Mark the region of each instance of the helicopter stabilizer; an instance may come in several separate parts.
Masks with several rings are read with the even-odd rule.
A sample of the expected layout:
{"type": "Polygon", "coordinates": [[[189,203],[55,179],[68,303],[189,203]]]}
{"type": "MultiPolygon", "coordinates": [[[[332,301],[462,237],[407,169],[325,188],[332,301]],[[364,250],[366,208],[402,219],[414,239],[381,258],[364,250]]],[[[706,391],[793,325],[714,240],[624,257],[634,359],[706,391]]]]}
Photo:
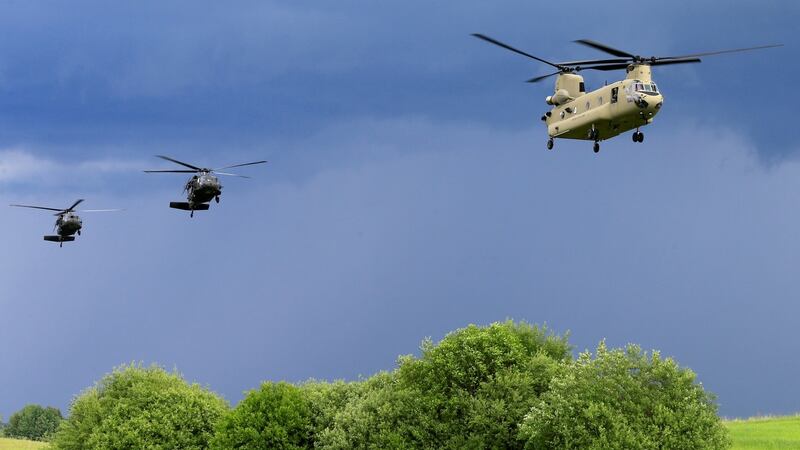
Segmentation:
{"type": "Polygon", "coordinates": [[[72,236],[68,236],[50,235],[45,235],[47,236],[43,236],[43,239],[47,241],[56,242],[67,242],[74,241],[76,237],[72,236]]]}
{"type": "Polygon", "coordinates": [[[193,208],[191,208],[188,202],[170,202],[170,208],[178,209],[183,210],[189,211],[208,210],[209,208],[209,204],[195,204],[193,208]]]}

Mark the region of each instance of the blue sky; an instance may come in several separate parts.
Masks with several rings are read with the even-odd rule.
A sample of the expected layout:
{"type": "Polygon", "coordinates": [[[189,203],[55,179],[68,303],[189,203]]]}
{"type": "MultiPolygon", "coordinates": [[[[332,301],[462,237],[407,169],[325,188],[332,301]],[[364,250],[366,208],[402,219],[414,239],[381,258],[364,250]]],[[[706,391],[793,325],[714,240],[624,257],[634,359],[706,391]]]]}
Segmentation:
{"type": "MultiPolygon", "coordinates": [[[[680,1],[664,4],[576,2],[573,10],[521,1],[500,3],[472,2],[241,2],[235,8],[211,2],[146,2],[110,6],[105,2],[3,3],[0,13],[0,202],[61,206],[86,197],[85,208],[127,208],[121,213],[84,215],[85,234],[63,249],[40,240],[52,227],[51,215],[8,208],[0,225],[5,257],[0,262],[0,414],[5,418],[29,402],[67,408],[71,398],[119,364],[132,361],[157,362],[215,390],[234,403],[263,380],[352,379],[392,367],[397,355],[415,352],[423,336],[438,338],[457,327],[511,318],[546,324],[560,333],[569,330],[577,349],[593,348],[601,338],[618,347],[630,341],[662,351],[695,370],[729,417],[798,411],[792,387],[800,372],[794,330],[798,307],[800,140],[794,130],[795,103],[793,54],[799,40],[792,31],[800,6],[790,1],[745,1],[730,5],[680,1]],[[558,142],[554,152],[545,151],[546,132],[538,120],[553,85],[522,82],[549,69],[468,36],[482,32],[554,61],[602,55],[570,42],[587,37],[636,53],[661,56],[783,42],[785,48],[705,58],[703,64],[661,68],[653,74],[667,100],[642,146],[625,136],[604,143],[598,156],[586,142],[558,142]],[[214,167],[266,157],[270,165],[242,169],[252,180],[226,179],[222,202],[192,219],[166,205],[181,198],[182,175],[144,175],[140,169],[168,167],[154,153],[214,167]]],[[[623,74],[584,73],[590,89],[623,74]]]]}

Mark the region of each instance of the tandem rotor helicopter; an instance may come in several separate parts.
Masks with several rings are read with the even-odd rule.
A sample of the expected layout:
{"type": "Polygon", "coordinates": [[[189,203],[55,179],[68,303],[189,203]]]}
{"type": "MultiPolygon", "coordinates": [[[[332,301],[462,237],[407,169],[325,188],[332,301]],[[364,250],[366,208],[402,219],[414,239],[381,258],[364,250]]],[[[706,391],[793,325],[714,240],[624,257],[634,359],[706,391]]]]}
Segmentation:
{"type": "Polygon", "coordinates": [[[84,212],[101,212],[122,211],[122,209],[105,209],[83,210],[75,210],[75,207],[84,201],[84,199],[78,199],[69,207],[65,209],[26,205],[13,204],[9,206],[56,211],[55,216],[57,216],[54,228],[55,235],[46,235],[42,238],[47,241],[58,242],[60,247],[63,247],[63,242],[75,241],[75,234],[80,235],[82,227],[82,221],[75,211],[84,212]]]}
{"type": "Polygon", "coordinates": [[[187,195],[187,202],[170,202],[170,208],[185,210],[190,211],[190,217],[193,217],[194,210],[208,210],[210,206],[209,204],[212,199],[219,203],[222,190],[222,186],[218,179],[214,174],[239,177],[244,178],[251,178],[247,176],[224,172],[219,172],[219,170],[252,165],[267,163],[266,160],[257,161],[227,166],[216,169],[202,168],[162,155],[155,155],[159,158],[187,167],[187,169],[171,170],[145,170],[146,173],[196,173],[186,183],[184,187],[184,191],[187,195]]]}
{"type": "Polygon", "coordinates": [[[702,62],[698,57],[778,47],[783,45],[778,44],[675,56],[643,57],[620,50],[595,41],[583,39],[575,42],[609,54],[616,58],[584,60],[554,63],[525,52],[485,35],[477,33],[473,36],[511,51],[554,67],[558,71],[526,80],[531,83],[539,82],[551,76],[557,75],[554,94],[545,98],[545,102],[554,107],[540,118],[547,126],[548,137],[547,148],[552,149],[556,138],[587,140],[594,141],[593,149],[596,154],[600,149],[600,141],[607,140],[627,131],[635,129],[632,138],[634,142],[642,143],[645,137],[639,128],[651,123],[663,105],[663,97],[651,76],[651,67],[658,66],[702,62]],[[590,92],[586,92],[583,76],[576,74],[583,70],[611,71],[626,69],[626,79],[609,84],[590,92]]]}

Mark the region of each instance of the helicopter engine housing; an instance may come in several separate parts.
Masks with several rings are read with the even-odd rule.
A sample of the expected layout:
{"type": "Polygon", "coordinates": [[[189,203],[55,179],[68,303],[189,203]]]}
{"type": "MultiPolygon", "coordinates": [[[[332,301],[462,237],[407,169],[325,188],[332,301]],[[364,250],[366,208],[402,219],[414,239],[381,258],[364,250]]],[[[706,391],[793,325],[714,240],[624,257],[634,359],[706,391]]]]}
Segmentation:
{"type": "Polygon", "coordinates": [[[572,99],[568,91],[564,89],[557,89],[554,95],[546,97],[546,104],[553,105],[557,106],[565,103],[572,99]]]}

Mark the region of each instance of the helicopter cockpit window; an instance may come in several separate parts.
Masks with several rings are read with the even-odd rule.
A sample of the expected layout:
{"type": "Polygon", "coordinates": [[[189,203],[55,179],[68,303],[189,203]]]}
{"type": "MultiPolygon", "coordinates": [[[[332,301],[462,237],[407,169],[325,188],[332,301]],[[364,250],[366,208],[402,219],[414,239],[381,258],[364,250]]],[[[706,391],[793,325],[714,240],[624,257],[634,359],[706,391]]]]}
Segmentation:
{"type": "Polygon", "coordinates": [[[658,94],[657,86],[652,83],[635,83],[635,91],[640,92],[647,94],[656,95],[658,94]]]}

